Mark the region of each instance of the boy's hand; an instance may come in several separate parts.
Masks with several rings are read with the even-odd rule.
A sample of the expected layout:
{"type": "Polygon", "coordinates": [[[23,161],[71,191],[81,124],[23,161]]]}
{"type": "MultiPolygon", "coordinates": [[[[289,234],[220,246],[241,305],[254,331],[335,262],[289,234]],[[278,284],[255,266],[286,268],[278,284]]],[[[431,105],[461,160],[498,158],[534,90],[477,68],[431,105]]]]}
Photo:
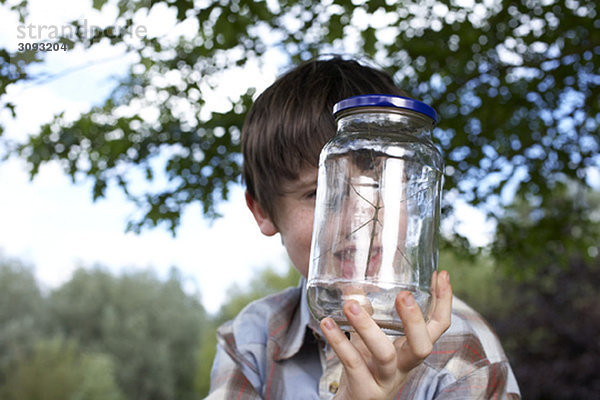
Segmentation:
{"type": "Polygon", "coordinates": [[[450,325],[452,294],[448,272],[442,271],[433,278],[437,280],[435,287],[435,308],[430,319],[426,324],[421,311],[410,292],[400,292],[396,299],[395,306],[404,326],[405,335],[392,342],[376,324],[367,312],[362,309],[356,301],[349,301],[344,304],[344,312],[356,332],[349,340],[331,318],[326,318],[321,321],[321,329],[343,365],[344,369],[336,399],[393,399],[405,381],[409,372],[423,361],[431,352],[434,344],[450,325]]]}

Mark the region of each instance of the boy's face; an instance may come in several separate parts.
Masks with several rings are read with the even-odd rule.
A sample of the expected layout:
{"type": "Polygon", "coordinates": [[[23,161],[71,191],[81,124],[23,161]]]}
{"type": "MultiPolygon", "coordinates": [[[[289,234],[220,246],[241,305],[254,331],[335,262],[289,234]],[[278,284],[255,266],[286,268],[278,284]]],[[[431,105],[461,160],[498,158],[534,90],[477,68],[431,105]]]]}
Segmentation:
{"type": "Polygon", "coordinates": [[[279,232],[289,257],[296,268],[303,276],[307,277],[309,261],[317,179],[317,169],[313,167],[307,167],[300,172],[298,179],[285,182],[282,186],[284,195],[279,197],[275,203],[277,215],[277,227],[270,218],[263,213],[259,205],[247,195],[247,203],[255,218],[263,234],[270,236],[279,232]]]}

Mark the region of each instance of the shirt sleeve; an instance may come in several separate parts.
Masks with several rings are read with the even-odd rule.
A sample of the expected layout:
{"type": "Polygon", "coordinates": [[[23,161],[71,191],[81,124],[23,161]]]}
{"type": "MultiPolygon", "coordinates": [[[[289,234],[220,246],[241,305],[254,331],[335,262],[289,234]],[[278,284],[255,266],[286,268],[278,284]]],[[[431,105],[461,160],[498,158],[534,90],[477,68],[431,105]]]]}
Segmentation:
{"type": "Polygon", "coordinates": [[[507,362],[499,362],[489,364],[475,369],[470,373],[453,383],[443,388],[439,394],[434,398],[437,400],[473,400],[477,399],[504,400],[519,400],[520,396],[516,387],[516,382],[507,362]]]}
{"type": "Polygon", "coordinates": [[[204,399],[209,400],[227,400],[231,399],[250,400],[260,399],[262,398],[256,391],[254,387],[249,381],[238,366],[221,346],[218,346],[211,373],[211,382],[209,395],[204,399]]]}

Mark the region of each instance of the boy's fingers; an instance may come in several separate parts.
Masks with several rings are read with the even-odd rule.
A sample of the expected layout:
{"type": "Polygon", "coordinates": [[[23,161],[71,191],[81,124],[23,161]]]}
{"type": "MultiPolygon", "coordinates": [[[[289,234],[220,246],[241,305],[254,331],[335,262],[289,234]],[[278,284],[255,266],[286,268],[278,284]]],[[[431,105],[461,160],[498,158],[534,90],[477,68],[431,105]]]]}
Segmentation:
{"type": "Polygon", "coordinates": [[[449,279],[449,275],[447,271],[442,271],[437,275],[437,279],[434,296],[436,296],[435,308],[427,325],[431,338],[435,341],[449,328],[451,321],[452,299],[452,290],[449,279]]]}
{"type": "Polygon", "coordinates": [[[359,352],[331,318],[325,318],[320,322],[321,329],[328,342],[342,363],[350,379],[357,379],[357,381],[363,381],[366,377],[370,376],[370,372],[365,362],[359,352]]]}
{"type": "Polygon", "coordinates": [[[360,339],[356,344],[351,343],[331,318],[326,318],[321,321],[321,328],[329,343],[344,366],[348,378],[353,381],[360,382],[369,377],[386,380],[393,376],[397,373],[397,369],[406,374],[421,362],[432,352],[434,342],[449,328],[452,303],[452,291],[447,271],[443,271],[433,276],[434,285],[435,307],[431,315],[431,319],[426,323],[419,307],[411,293],[402,291],[396,298],[396,309],[403,323],[405,336],[392,343],[366,311],[354,300],[346,302],[344,306],[344,312],[360,339]],[[371,357],[362,356],[366,349],[371,357]],[[372,357],[371,363],[366,362],[372,357]]]}
{"type": "Polygon", "coordinates": [[[371,317],[356,301],[352,300],[344,303],[344,312],[353,327],[364,345],[370,353],[373,359],[373,364],[379,373],[379,378],[384,379],[396,373],[396,350],[393,344],[371,317]]]}
{"type": "Polygon", "coordinates": [[[411,293],[404,291],[399,293],[396,299],[396,309],[402,319],[405,336],[404,340],[397,340],[395,343],[399,354],[398,361],[398,367],[402,372],[407,372],[418,364],[431,353],[433,347],[433,343],[426,323],[419,307],[411,293]]]}
{"type": "Polygon", "coordinates": [[[435,306],[430,319],[426,324],[420,309],[409,292],[401,292],[396,299],[396,308],[403,322],[405,334],[405,338],[395,341],[399,353],[398,368],[405,370],[413,368],[431,353],[434,344],[450,325],[452,302],[452,292],[447,271],[442,271],[434,275],[435,283],[434,288],[435,306]]]}

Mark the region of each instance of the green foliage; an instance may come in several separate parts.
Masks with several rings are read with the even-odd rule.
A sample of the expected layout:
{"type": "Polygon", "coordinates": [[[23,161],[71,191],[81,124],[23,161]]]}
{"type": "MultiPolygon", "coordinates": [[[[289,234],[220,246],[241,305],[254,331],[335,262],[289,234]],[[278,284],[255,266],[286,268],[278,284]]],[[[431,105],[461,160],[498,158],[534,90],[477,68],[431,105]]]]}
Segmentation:
{"type": "Polygon", "coordinates": [[[486,317],[500,318],[510,306],[501,284],[506,278],[498,268],[492,256],[481,254],[470,257],[466,257],[451,251],[440,252],[439,270],[448,270],[454,295],[466,302],[480,313],[486,317]]]}
{"type": "Polygon", "coordinates": [[[123,400],[124,398],[116,382],[114,374],[114,364],[108,356],[101,354],[86,353],[81,351],[74,342],[57,339],[40,341],[36,343],[31,354],[20,358],[9,372],[0,388],[0,397],[4,400],[54,400],[58,399],[71,400],[123,400]]]}
{"type": "Polygon", "coordinates": [[[568,267],[552,262],[538,267],[536,276],[516,281],[505,280],[502,285],[511,312],[493,321],[511,359],[524,399],[562,400],[573,399],[595,399],[600,389],[600,379],[598,372],[600,364],[600,293],[597,287],[600,280],[600,264],[598,260],[574,255],[569,260],[568,267]]]}
{"type": "Polygon", "coordinates": [[[93,0],[93,7],[96,9],[100,10],[103,6],[103,5],[107,3],[107,0],[93,0]]]}
{"type": "MultiPolygon", "coordinates": [[[[600,33],[597,4],[590,0],[575,2],[567,1],[505,0],[489,5],[442,1],[412,2],[287,1],[279,2],[229,0],[199,4],[185,0],[168,1],[119,0],[115,26],[133,26],[135,14],[166,5],[177,12],[177,21],[198,22],[196,36],[173,39],[147,37],[138,42],[120,38],[140,59],[106,102],[70,123],[60,116],[18,146],[18,154],[29,163],[33,177],[43,163],[59,159],[73,179],[86,176],[94,182],[94,198],[103,197],[107,186],[115,183],[141,210],[127,226],[135,231],[165,222],[174,233],[184,209],[189,203],[200,202],[207,216],[216,217],[215,204],[228,196],[228,185],[239,177],[239,137],[244,114],[254,94],[254,83],[248,81],[236,94],[229,95],[230,103],[222,112],[204,113],[224,72],[265,60],[275,50],[286,56],[291,63],[332,52],[351,53],[372,58],[395,76],[401,86],[438,109],[441,120],[434,134],[447,159],[446,191],[456,193],[473,205],[484,203],[487,211],[499,218],[513,191],[539,196],[541,208],[550,201],[556,184],[563,176],[585,183],[586,169],[598,165],[600,102],[600,33]],[[132,181],[140,179],[133,171],[141,172],[150,183],[161,177],[168,183],[133,189],[132,181]],[[136,105],[156,110],[157,118],[144,118],[136,105]]],[[[27,63],[23,63],[12,81],[4,71],[1,75],[0,103],[4,104],[5,87],[27,77],[27,63]]],[[[94,47],[99,39],[81,36],[77,41],[87,47],[94,47]]],[[[99,9],[106,1],[96,0],[93,5],[99,9]]],[[[449,214],[453,204],[444,206],[449,214]]]]}
{"type": "Polygon", "coordinates": [[[255,278],[251,279],[247,287],[243,288],[236,284],[232,285],[228,290],[228,299],[219,311],[218,316],[219,321],[223,322],[234,318],[246,305],[252,301],[282,290],[291,286],[297,286],[300,276],[296,269],[290,265],[288,272],[284,275],[280,275],[271,268],[264,269],[258,272],[255,278]]]}
{"type": "Polygon", "coordinates": [[[16,260],[0,259],[0,381],[12,360],[26,353],[34,342],[41,337],[47,329],[45,305],[36,281],[30,269],[16,260]]]}
{"type": "Polygon", "coordinates": [[[196,355],[197,362],[196,375],[194,382],[194,389],[201,399],[208,395],[210,388],[210,374],[213,362],[216,352],[217,341],[216,338],[216,332],[219,324],[214,318],[204,331],[204,333],[201,338],[200,348],[196,355]]]}
{"type": "Polygon", "coordinates": [[[495,318],[495,324],[508,352],[511,356],[524,398],[552,400],[577,398],[592,399],[596,397],[600,387],[597,371],[600,367],[600,297],[597,287],[600,277],[598,246],[600,242],[600,193],[589,190],[571,180],[557,186],[550,206],[537,208],[535,202],[519,199],[499,222],[492,250],[498,266],[513,278],[500,280],[499,286],[507,300],[509,312],[495,318]]]}
{"type": "Polygon", "coordinates": [[[167,282],[163,283],[150,273],[142,272],[116,277],[97,268],[91,271],[78,270],[70,281],[52,293],[49,299],[52,316],[61,330],[62,335],[77,340],[84,350],[108,354],[115,360],[117,381],[128,398],[177,399],[194,399],[193,384],[195,373],[195,354],[205,321],[205,312],[198,300],[183,291],[181,279],[175,271],[167,282]]]}
{"type": "Polygon", "coordinates": [[[45,296],[41,294],[31,269],[14,260],[0,259],[0,399],[25,399],[154,399],[159,400],[196,398],[197,355],[204,350],[201,341],[210,334],[214,337],[213,323],[198,300],[198,293],[184,293],[182,276],[174,268],[167,280],[160,280],[151,272],[138,272],[115,276],[99,268],[77,271],[70,281],[45,296]]]}
{"type": "Polygon", "coordinates": [[[584,262],[598,260],[600,237],[600,192],[590,190],[584,186],[571,180],[557,185],[554,191],[554,196],[545,207],[540,207],[535,197],[529,200],[519,199],[512,207],[507,208],[505,217],[499,221],[492,250],[495,257],[507,272],[516,277],[531,279],[539,274],[538,267],[557,265],[567,269],[573,258],[581,258],[584,262]]]}

